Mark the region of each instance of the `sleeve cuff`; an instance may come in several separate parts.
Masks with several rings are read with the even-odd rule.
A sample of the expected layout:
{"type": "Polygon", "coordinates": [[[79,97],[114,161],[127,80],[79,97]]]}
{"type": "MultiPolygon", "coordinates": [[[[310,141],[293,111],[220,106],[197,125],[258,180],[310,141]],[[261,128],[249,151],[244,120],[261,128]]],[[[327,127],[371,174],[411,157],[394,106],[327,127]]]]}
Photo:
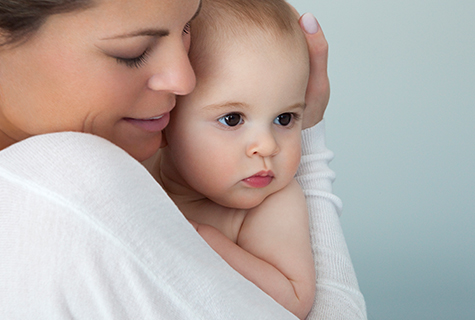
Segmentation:
{"type": "Polygon", "coordinates": [[[309,128],[302,131],[302,156],[319,153],[327,151],[325,144],[325,118],[318,123],[314,126],[309,128]]]}

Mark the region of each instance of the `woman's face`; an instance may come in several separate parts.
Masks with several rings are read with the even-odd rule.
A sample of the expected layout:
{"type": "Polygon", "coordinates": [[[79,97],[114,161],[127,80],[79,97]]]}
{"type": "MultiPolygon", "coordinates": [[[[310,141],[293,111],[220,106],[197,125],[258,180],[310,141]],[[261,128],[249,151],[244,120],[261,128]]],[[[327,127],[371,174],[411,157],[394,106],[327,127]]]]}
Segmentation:
{"type": "Polygon", "coordinates": [[[198,10],[200,0],[101,0],[95,7],[86,10],[51,16],[41,28],[26,42],[18,46],[0,49],[0,148],[34,135],[62,131],[75,131],[91,133],[107,139],[124,149],[139,161],[145,160],[157,151],[161,143],[161,130],[168,124],[169,112],[175,105],[175,95],[189,94],[195,86],[195,77],[187,56],[190,42],[187,25],[198,10]]]}

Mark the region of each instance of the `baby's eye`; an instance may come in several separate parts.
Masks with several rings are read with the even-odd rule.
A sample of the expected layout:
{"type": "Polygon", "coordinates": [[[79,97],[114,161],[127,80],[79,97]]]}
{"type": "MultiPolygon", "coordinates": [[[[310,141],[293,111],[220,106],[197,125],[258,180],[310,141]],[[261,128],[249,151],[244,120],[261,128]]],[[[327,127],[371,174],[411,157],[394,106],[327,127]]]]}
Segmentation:
{"type": "Polygon", "coordinates": [[[219,122],[227,126],[233,127],[238,125],[242,123],[243,120],[241,115],[237,113],[230,113],[218,119],[219,122]]]}
{"type": "Polygon", "coordinates": [[[287,126],[291,123],[293,116],[291,113],[284,113],[278,116],[274,119],[274,123],[283,126],[287,126]]]}

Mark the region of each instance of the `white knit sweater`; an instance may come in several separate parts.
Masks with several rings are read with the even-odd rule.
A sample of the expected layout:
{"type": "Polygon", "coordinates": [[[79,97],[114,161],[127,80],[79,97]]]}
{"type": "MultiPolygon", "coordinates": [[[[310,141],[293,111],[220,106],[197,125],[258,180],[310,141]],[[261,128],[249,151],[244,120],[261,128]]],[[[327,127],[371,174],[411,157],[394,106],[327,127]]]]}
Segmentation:
{"type": "MultiPolygon", "coordinates": [[[[290,313],[228,266],[201,238],[147,171],[124,151],[104,139],[89,134],[64,132],[31,137],[0,152],[0,319],[268,319],[296,319],[290,313]]],[[[339,222],[340,200],[330,193],[334,173],[327,167],[332,155],[325,147],[323,122],[303,133],[304,153],[298,178],[307,196],[311,219],[312,238],[317,270],[317,291],[315,305],[308,319],[366,319],[365,304],[360,292],[339,222]]]]}

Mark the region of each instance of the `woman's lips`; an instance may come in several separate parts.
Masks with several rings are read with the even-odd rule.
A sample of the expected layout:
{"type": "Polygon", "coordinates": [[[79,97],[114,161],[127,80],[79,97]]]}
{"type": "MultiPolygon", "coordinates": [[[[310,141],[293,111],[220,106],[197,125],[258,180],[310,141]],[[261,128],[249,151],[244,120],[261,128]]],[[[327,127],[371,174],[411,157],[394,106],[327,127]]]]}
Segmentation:
{"type": "Polygon", "coordinates": [[[128,118],[124,118],[124,120],[143,130],[147,132],[154,133],[162,131],[168,124],[169,123],[170,115],[169,113],[166,113],[159,116],[154,117],[145,119],[128,118]]]}
{"type": "Polygon", "coordinates": [[[274,177],[272,171],[261,171],[250,177],[241,180],[249,186],[255,188],[263,188],[269,185],[274,177]]]}

